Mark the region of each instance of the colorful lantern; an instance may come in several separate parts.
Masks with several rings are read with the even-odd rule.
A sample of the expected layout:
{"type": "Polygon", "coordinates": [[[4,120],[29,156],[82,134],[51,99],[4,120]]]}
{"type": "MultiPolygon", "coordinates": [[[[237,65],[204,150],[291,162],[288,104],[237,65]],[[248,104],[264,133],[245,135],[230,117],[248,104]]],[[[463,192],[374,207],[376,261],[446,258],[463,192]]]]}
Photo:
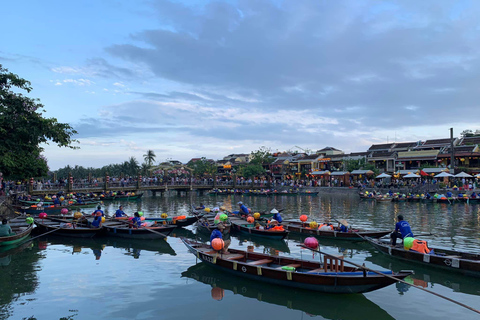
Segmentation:
{"type": "Polygon", "coordinates": [[[304,240],[304,245],[309,248],[314,249],[318,248],[319,244],[317,239],[313,237],[309,237],[304,240]]]}
{"type": "Polygon", "coordinates": [[[219,238],[215,238],[214,240],[213,238],[211,245],[214,250],[219,251],[223,249],[224,247],[224,243],[223,239],[219,238]]]}
{"type": "Polygon", "coordinates": [[[39,217],[40,219],[44,219],[47,218],[47,213],[43,212],[41,212],[40,214],[39,212],[39,217]]]}
{"type": "Polygon", "coordinates": [[[302,215],[299,217],[300,221],[305,222],[308,220],[308,219],[307,215],[302,215]]]}

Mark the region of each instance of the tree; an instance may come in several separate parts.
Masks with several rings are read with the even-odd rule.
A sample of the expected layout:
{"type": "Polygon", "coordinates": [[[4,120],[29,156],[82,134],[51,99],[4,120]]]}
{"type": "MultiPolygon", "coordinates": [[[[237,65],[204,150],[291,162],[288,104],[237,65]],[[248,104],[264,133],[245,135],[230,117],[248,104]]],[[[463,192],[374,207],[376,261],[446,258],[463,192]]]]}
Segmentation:
{"type": "Polygon", "coordinates": [[[270,165],[275,159],[272,154],[270,149],[264,146],[263,146],[256,150],[251,153],[250,161],[247,165],[241,166],[237,169],[237,174],[244,177],[253,177],[263,175],[266,173],[270,165]]]}
{"type": "Polygon", "coordinates": [[[193,170],[193,174],[200,177],[207,176],[211,176],[216,174],[217,172],[217,167],[213,161],[210,161],[203,157],[201,159],[194,161],[192,161],[188,162],[186,166],[193,170]]]}
{"type": "Polygon", "coordinates": [[[140,167],[138,162],[135,157],[130,157],[128,163],[128,171],[130,176],[136,176],[138,171],[140,167]]]}
{"type": "Polygon", "coordinates": [[[45,111],[44,107],[38,100],[27,97],[12,90],[23,90],[28,93],[32,90],[31,83],[15,74],[11,73],[0,65],[0,135],[3,139],[0,143],[0,171],[7,177],[12,179],[45,176],[48,171],[47,160],[40,154],[43,150],[40,144],[52,141],[60,147],[79,148],[72,145],[76,140],[71,139],[73,135],[77,133],[69,124],[60,123],[54,118],[43,118],[41,113],[45,111]]]}
{"type": "Polygon", "coordinates": [[[150,168],[155,161],[156,156],[153,150],[148,150],[146,154],[142,155],[144,156],[144,161],[150,168]]]}

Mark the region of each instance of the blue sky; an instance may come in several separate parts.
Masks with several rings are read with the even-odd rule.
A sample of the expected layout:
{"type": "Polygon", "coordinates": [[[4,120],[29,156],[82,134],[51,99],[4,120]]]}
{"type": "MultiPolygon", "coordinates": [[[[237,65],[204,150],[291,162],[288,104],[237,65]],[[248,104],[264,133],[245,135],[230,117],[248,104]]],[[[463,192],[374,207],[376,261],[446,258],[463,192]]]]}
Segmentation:
{"type": "Polygon", "coordinates": [[[30,96],[39,98],[46,108],[46,115],[71,124],[79,132],[80,150],[68,150],[46,145],[45,154],[52,170],[68,164],[99,167],[106,164],[122,162],[134,155],[140,162],[148,149],[154,150],[159,161],[172,158],[185,162],[194,157],[220,158],[231,153],[247,153],[264,146],[280,151],[301,148],[315,150],[331,146],[350,152],[365,151],[371,144],[391,141],[412,141],[447,137],[452,126],[456,135],[466,129],[480,129],[478,121],[480,94],[479,23],[480,3],[473,1],[264,1],[260,0],[220,1],[27,1],[8,1],[2,5],[4,32],[0,33],[0,64],[32,82],[33,89],[30,96]]]}

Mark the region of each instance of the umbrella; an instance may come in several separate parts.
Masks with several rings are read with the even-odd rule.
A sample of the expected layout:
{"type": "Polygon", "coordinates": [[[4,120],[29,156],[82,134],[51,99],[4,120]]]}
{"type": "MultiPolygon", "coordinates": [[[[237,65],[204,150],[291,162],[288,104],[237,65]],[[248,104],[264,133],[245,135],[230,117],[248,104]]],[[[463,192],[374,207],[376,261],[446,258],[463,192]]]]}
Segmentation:
{"type": "Polygon", "coordinates": [[[412,173],[406,175],[402,178],[417,178],[421,177],[420,175],[412,173]]]}
{"type": "Polygon", "coordinates": [[[449,173],[445,172],[443,172],[433,177],[437,178],[438,176],[438,178],[445,177],[453,177],[453,175],[449,173]]]}
{"type": "Polygon", "coordinates": [[[462,172],[460,173],[455,175],[455,177],[465,178],[469,178],[473,177],[471,175],[464,172],[462,172]]]}
{"type": "Polygon", "coordinates": [[[381,174],[375,177],[378,178],[390,178],[391,176],[391,175],[384,173],[381,174]]]}
{"type": "Polygon", "coordinates": [[[425,171],[421,170],[420,171],[420,175],[423,176],[428,176],[428,175],[425,171]]]}

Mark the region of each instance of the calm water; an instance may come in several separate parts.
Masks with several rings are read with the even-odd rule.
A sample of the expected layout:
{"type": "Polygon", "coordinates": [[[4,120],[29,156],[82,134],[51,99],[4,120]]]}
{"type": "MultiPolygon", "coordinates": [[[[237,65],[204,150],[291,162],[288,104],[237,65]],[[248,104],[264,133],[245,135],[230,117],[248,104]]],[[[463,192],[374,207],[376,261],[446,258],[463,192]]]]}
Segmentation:
{"type": "MultiPolygon", "coordinates": [[[[418,289],[395,285],[363,295],[328,295],[274,286],[235,277],[215,270],[197,262],[177,237],[195,237],[196,230],[191,226],[188,230],[180,230],[166,240],[136,241],[105,238],[78,240],[49,236],[9,252],[0,253],[0,319],[251,319],[361,319],[419,319],[440,318],[480,319],[478,314],[418,289]]],[[[173,215],[186,213],[192,204],[202,202],[210,207],[224,205],[229,208],[240,200],[256,210],[284,209],[283,218],[298,218],[299,212],[321,220],[346,218],[353,227],[373,229],[393,229],[395,215],[402,213],[417,233],[434,233],[428,239],[433,246],[480,252],[480,206],[455,204],[376,203],[359,200],[357,195],[324,195],[317,197],[301,197],[281,196],[275,197],[199,196],[193,194],[187,196],[145,197],[139,202],[122,202],[127,213],[142,209],[146,216],[159,216],[163,211],[173,215]]],[[[326,241],[320,241],[323,250],[332,253],[343,253],[348,260],[375,268],[412,269],[416,272],[410,281],[480,310],[480,279],[427,268],[391,259],[374,251],[368,244],[326,241]]],[[[292,237],[284,241],[273,241],[244,237],[232,237],[232,247],[243,248],[253,244],[258,252],[269,252],[279,250],[280,254],[312,259],[319,258],[301,249],[296,245],[303,239],[292,237]]],[[[107,213],[114,213],[120,202],[105,204],[107,213]]]]}

